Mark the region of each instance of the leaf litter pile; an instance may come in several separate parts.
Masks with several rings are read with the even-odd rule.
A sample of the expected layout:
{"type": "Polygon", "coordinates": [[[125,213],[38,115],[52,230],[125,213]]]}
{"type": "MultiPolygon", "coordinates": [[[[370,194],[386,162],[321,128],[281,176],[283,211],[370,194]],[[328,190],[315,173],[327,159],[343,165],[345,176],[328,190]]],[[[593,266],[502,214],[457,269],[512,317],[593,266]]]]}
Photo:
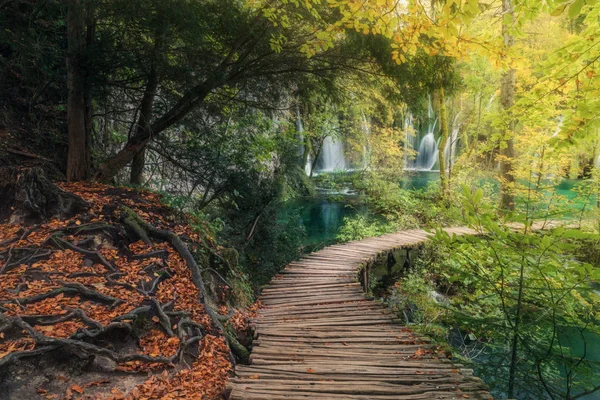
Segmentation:
{"type": "MultiPolygon", "coordinates": [[[[133,399],[178,398],[207,399],[219,398],[224,389],[232,359],[219,315],[208,306],[201,268],[195,263],[193,254],[214,245],[194,231],[181,215],[175,213],[160,204],[158,195],[96,184],[61,184],[62,189],[76,194],[89,203],[90,209],[65,221],[54,219],[38,225],[28,226],[9,224],[0,225],[0,398],[32,398],[32,391],[40,398],[133,399]]],[[[243,328],[247,325],[244,312],[229,314],[231,326],[243,328]]]]}

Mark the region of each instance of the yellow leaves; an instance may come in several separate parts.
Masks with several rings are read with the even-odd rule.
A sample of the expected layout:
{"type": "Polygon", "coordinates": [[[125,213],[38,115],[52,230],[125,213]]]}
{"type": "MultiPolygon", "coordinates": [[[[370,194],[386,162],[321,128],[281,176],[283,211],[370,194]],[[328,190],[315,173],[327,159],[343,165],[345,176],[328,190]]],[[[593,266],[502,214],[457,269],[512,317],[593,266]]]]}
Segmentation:
{"type": "Polygon", "coordinates": [[[401,64],[407,61],[405,56],[398,51],[399,50],[394,50],[392,53],[392,58],[396,63],[397,64],[401,64]]]}

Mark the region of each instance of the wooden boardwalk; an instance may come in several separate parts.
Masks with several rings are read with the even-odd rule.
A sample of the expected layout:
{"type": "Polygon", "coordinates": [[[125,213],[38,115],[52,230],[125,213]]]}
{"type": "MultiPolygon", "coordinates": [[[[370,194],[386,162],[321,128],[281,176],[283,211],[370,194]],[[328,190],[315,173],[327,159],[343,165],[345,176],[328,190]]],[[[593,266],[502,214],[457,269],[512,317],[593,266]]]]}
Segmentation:
{"type": "MultiPolygon", "coordinates": [[[[301,399],[335,400],[342,399],[492,399],[486,386],[468,370],[439,354],[427,338],[417,336],[380,303],[366,297],[357,278],[364,269],[363,278],[368,277],[367,268],[374,260],[392,250],[419,245],[427,240],[428,233],[421,230],[412,230],[329,247],[290,264],[264,289],[261,298],[264,307],[254,323],[255,339],[250,365],[238,365],[229,383],[230,399],[290,400],[301,399]]],[[[447,228],[448,233],[473,234],[468,228],[447,228]]]]}

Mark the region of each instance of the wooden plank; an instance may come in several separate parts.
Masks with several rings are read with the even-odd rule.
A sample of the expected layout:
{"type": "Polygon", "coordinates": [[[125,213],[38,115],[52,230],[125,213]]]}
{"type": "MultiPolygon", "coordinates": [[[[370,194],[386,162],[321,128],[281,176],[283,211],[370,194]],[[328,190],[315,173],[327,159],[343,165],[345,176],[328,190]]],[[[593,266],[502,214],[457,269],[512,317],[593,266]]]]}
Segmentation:
{"type": "MultiPolygon", "coordinates": [[[[404,247],[414,247],[428,240],[431,234],[421,230],[411,230],[329,247],[291,263],[264,288],[261,299],[263,306],[251,325],[255,330],[254,349],[250,357],[252,366],[236,366],[236,376],[227,384],[231,391],[230,399],[284,399],[347,400],[362,399],[378,400],[399,399],[492,399],[486,387],[470,370],[428,351],[433,348],[430,339],[419,336],[401,325],[401,321],[380,303],[364,296],[357,281],[359,267],[394,250],[404,247]]],[[[472,230],[456,227],[446,229],[449,234],[475,234],[472,230]]]]}

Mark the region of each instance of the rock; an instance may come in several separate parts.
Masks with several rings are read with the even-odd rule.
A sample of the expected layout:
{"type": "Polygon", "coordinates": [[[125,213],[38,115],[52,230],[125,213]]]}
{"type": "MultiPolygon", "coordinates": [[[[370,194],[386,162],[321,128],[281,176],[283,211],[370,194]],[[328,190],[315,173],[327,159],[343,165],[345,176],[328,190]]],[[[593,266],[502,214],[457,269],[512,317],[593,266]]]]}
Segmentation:
{"type": "Polygon", "coordinates": [[[96,356],[92,364],[92,368],[100,371],[107,372],[112,372],[116,370],[117,365],[114,361],[107,357],[101,356],[96,356]]]}

